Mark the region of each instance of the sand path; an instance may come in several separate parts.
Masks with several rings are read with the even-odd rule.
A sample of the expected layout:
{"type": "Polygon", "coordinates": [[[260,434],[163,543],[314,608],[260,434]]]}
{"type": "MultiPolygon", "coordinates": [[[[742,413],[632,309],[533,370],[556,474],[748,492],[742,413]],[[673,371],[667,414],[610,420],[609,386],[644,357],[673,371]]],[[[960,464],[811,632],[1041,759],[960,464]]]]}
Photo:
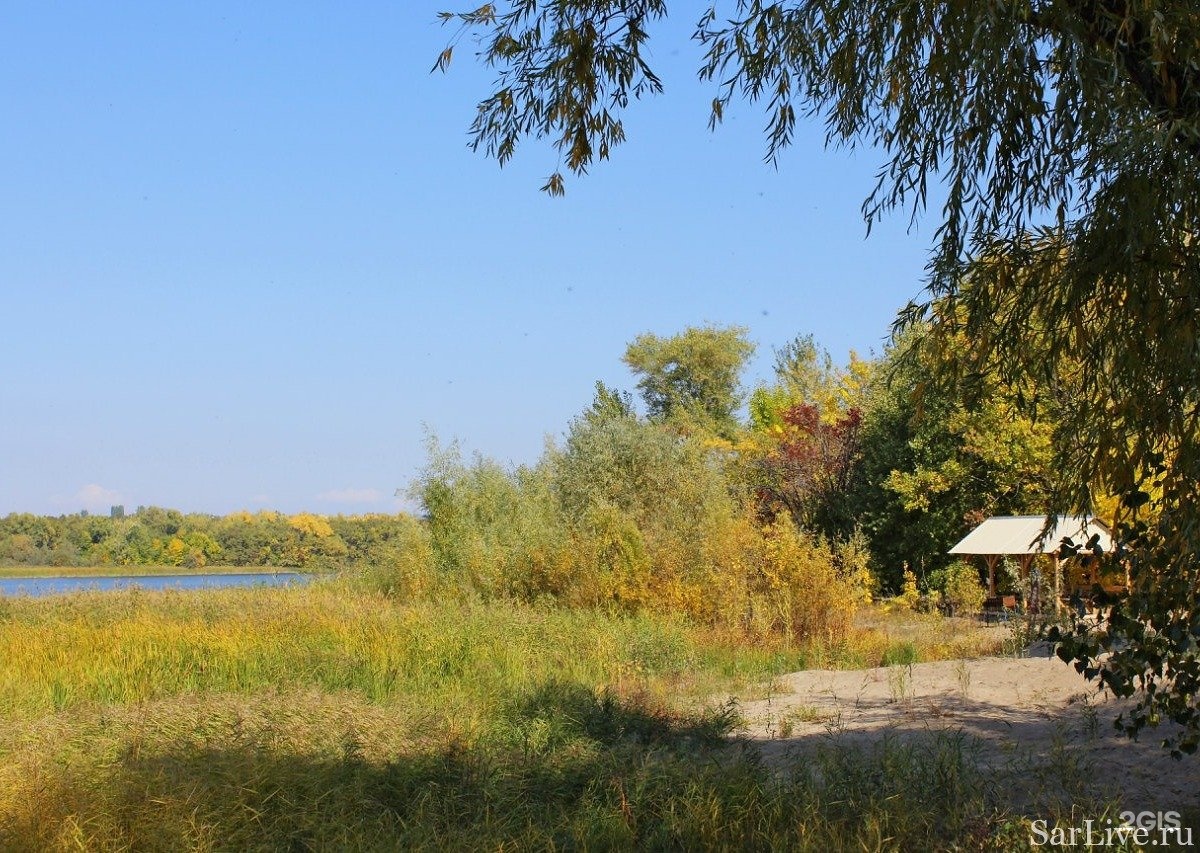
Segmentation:
{"type": "Polygon", "coordinates": [[[921,738],[937,732],[964,732],[980,744],[979,759],[1021,798],[1021,789],[1043,785],[1065,765],[1075,765],[1074,777],[1084,779],[1091,794],[1115,797],[1124,809],[1191,810],[1200,807],[1200,754],[1175,760],[1159,745],[1167,729],[1149,729],[1134,743],[1114,731],[1112,722],[1126,703],[1104,695],[1067,664],[1044,655],[1035,657],[948,661],[852,671],[809,670],[777,678],[775,691],[767,698],[741,703],[749,738],[771,762],[779,764],[832,741],[868,744],[889,735],[903,739],[921,738]]]}

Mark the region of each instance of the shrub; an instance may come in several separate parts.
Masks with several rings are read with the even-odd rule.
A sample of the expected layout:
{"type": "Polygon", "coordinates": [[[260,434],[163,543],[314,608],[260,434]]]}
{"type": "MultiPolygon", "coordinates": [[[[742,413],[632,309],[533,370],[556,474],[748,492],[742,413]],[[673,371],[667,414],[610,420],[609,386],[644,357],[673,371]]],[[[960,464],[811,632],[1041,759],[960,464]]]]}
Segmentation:
{"type": "Polygon", "coordinates": [[[870,603],[878,591],[879,583],[870,568],[869,542],[860,529],[856,528],[847,539],[835,542],[833,546],[833,556],[840,574],[851,587],[856,604],[863,605],[870,603]]]}
{"type": "Polygon", "coordinates": [[[827,544],[796,529],[790,521],[780,521],[763,530],[758,541],[758,566],[751,589],[751,619],[758,631],[782,631],[802,641],[822,641],[832,645],[838,644],[848,635],[852,618],[862,594],[837,569],[833,553],[827,544]]]}
{"type": "Polygon", "coordinates": [[[954,614],[976,613],[981,610],[987,593],[981,583],[978,570],[967,562],[958,561],[943,569],[930,574],[930,587],[942,594],[945,605],[954,614]]]}
{"type": "Polygon", "coordinates": [[[571,575],[570,565],[561,565],[569,556],[570,533],[561,516],[543,468],[509,470],[493,461],[477,456],[470,465],[464,464],[456,446],[444,449],[431,439],[429,462],[410,492],[421,501],[428,526],[430,554],[438,584],[444,592],[488,597],[514,595],[530,598],[561,594],[571,575]]]}
{"type": "Polygon", "coordinates": [[[400,546],[407,555],[392,560],[408,569],[383,574],[388,583],[406,583],[403,595],[419,593],[422,574],[415,566],[433,565],[432,582],[443,594],[510,596],[531,602],[546,596],[566,604],[635,612],[650,610],[682,614],[702,623],[737,628],[757,634],[776,632],[804,641],[841,641],[856,607],[870,600],[875,586],[861,537],[833,545],[798,531],[789,519],[764,528],[736,501],[715,452],[660,425],[640,421],[623,410],[593,410],[574,422],[562,450],[551,447],[535,467],[509,470],[481,457],[465,465],[455,449],[432,444],[430,462],[413,489],[427,515],[428,532],[400,546]]]}
{"type": "Polygon", "coordinates": [[[901,592],[898,597],[898,601],[910,609],[916,608],[920,599],[920,594],[915,574],[906,566],[903,571],[901,592]]]}
{"type": "Polygon", "coordinates": [[[401,516],[398,522],[399,529],[386,541],[371,546],[361,564],[351,576],[355,584],[363,588],[405,601],[412,601],[432,593],[436,585],[431,537],[427,526],[409,516],[401,516]]]}

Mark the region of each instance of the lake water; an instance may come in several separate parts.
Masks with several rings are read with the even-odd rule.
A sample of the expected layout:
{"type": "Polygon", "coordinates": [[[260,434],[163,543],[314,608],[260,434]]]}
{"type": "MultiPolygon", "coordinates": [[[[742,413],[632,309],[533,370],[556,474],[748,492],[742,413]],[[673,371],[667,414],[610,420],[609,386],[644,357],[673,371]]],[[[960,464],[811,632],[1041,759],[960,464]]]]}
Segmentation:
{"type": "Polygon", "coordinates": [[[145,576],[0,578],[0,596],[13,596],[18,595],[43,596],[83,590],[112,590],[136,587],[148,590],[177,589],[197,589],[256,586],[280,586],[304,583],[311,579],[311,575],[292,573],[267,574],[261,573],[239,574],[202,574],[145,576]]]}

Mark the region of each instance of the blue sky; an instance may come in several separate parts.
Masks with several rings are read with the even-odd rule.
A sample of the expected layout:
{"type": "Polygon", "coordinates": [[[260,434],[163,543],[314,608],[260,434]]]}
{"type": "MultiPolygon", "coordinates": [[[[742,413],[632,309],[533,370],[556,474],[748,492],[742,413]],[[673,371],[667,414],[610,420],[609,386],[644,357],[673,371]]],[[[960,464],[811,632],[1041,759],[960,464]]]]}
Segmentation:
{"type": "Polygon", "coordinates": [[[69,512],[151,504],[211,512],[265,508],[353,513],[396,509],[395,489],[406,485],[422,465],[424,428],[505,462],[528,462],[590,401],[595,380],[633,388],[620,357],[626,343],[643,330],[666,335],[702,323],[744,324],[759,347],[746,384],[767,380],[772,348],[810,332],[836,355],[880,349],[897,308],[919,293],[933,221],[910,232],[906,213],[896,213],[867,236],[859,209],[882,159],[876,151],[825,151],[821,126],[805,122],[776,170],[763,164],[762,114],[738,105],[715,134],[705,129],[712,90],[695,82],[698,48],[688,41],[690,17],[663,26],[652,56],[668,91],[627,115],[628,142],[587,177],[570,179],[566,199],[550,199],[537,190],[558,159],[545,145],[527,144],[505,169],[467,149],[466,129],[491,77],[462,42],[448,76],[428,72],[452,32],[434,22],[443,3],[357,4],[350,15],[338,4],[7,3],[0,29],[0,292],[3,308],[0,342],[0,511],[69,512]]]}

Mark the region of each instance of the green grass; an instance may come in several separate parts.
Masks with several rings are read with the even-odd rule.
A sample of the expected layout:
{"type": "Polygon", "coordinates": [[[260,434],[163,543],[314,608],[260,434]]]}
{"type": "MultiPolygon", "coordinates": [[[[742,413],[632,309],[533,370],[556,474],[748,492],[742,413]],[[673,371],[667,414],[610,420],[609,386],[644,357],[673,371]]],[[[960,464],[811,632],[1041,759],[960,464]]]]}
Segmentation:
{"type": "Polygon", "coordinates": [[[625,616],[505,602],[404,604],[328,582],[298,588],[76,594],[0,603],[0,850],[728,849],[985,849],[1016,820],[975,762],[970,741],[945,735],[919,743],[888,742],[864,750],[830,743],[801,765],[769,768],[735,739],[737,708],[714,699],[811,662],[848,662],[906,642],[921,656],[945,647],[929,624],[899,640],[873,626],[839,650],[794,647],[783,641],[724,634],[659,615],[625,616]]]}
{"type": "Polygon", "coordinates": [[[259,574],[296,573],[295,569],[277,569],[270,567],[251,567],[212,565],[196,568],[176,566],[124,565],[102,565],[98,566],[0,566],[0,578],[88,577],[226,574],[259,574]]]}
{"type": "Polygon", "coordinates": [[[415,696],[439,705],[458,702],[477,708],[496,692],[556,678],[591,684],[645,682],[684,671],[697,655],[695,633],[679,621],[612,617],[548,608],[419,604],[398,607],[383,597],[345,593],[327,584],[303,589],[276,589],[95,593],[0,601],[0,660],[0,713],[60,710],[84,703],[134,703],[184,694],[245,693],[270,688],[354,691],[375,702],[415,696]]]}

